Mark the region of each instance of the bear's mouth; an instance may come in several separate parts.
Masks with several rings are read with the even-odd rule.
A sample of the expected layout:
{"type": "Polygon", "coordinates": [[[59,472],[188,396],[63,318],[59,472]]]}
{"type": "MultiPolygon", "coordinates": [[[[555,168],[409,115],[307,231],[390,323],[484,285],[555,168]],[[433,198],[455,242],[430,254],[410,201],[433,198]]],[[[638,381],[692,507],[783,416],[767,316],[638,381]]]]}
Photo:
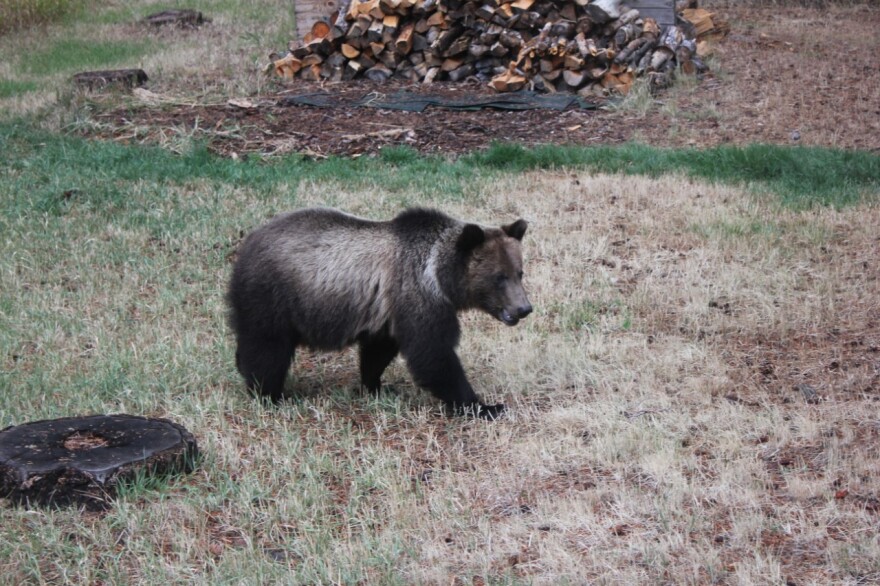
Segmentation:
{"type": "Polygon", "coordinates": [[[500,321],[504,323],[509,326],[514,326],[518,324],[519,318],[515,317],[509,313],[506,309],[502,309],[499,316],[500,321]]]}

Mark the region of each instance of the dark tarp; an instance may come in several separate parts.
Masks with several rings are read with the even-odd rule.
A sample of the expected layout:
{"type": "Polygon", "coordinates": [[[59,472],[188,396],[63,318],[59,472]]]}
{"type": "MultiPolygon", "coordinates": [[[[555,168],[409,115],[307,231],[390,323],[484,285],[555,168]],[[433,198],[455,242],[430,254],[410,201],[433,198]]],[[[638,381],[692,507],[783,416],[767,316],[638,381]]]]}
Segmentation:
{"type": "Polygon", "coordinates": [[[514,92],[487,96],[451,97],[435,95],[425,95],[400,91],[390,95],[372,93],[356,100],[325,92],[318,92],[284,97],[279,100],[278,105],[285,106],[303,105],[328,108],[339,107],[370,107],[384,109],[422,112],[430,106],[454,110],[472,111],[487,108],[510,110],[549,109],[561,111],[573,106],[583,109],[593,109],[597,106],[575,95],[559,93],[553,94],[543,94],[527,91],[514,92]]]}

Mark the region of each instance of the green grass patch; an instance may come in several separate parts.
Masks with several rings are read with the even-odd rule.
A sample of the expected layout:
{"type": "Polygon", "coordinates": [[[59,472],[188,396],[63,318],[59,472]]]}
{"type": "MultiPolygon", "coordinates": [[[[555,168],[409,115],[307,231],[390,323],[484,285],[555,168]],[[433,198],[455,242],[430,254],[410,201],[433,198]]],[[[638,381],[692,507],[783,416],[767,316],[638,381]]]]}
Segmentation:
{"type": "Polygon", "coordinates": [[[203,144],[197,143],[183,155],[176,155],[157,147],[135,146],[50,134],[23,123],[0,126],[0,146],[8,155],[8,191],[16,195],[6,201],[13,206],[62,213],[70,201],[63,194],[74,189],[80,206],[91,205],[118,210],[130,208],[133,202],[118,188],[118,182],[138,182],[151,185],[181,185],[197,181],[252,190],[265,196],[281,187],[295,198],[296,186],[308,182],[362,188],[374,186],[403,206],[425,203],[411,199],[414,192],[426,194],[426,200],[471,199],[479,196],[478,180],[501,173],[554,168],[584,168],[596,171],[654,176],[676,173],[715,182],[747,185],[759,192],[773,194],[782,204],[799,208],[851,205],[880,196],[880,157],[869,153],[816,148],[767,146],[723,147],[703,150],[687,149],[661,149],[640,145],[612,147],[569,147],[547,146],[528,149],[515,145],[496,144],[487,150],[454,160],[420,155],[407,148],[389,148],[376,158],[308,160],[295,155],[269,161],[253,155],[234,162],[211,154],[203,144]]]}
{"type": "Polygon", "coordinates": [[[496,171],[490,169],[482,171],[464,162],[451,162],[435,157],[419,157],[405,150],[393,149],[378,159],[348,159],[334,158],[315,163],[295,155],[267,162],[254,155],[235,162],[211,154],[203,144],[197,143],[183,155],[177,155],[157,147],[128,146],[106,141],[92,141],[73,136],[59,136],[24,125],[9,124],[0,127],[0,147],[17,154],[5,162],[10,171],[7,186],[12,195],[6,203],[24,212],[27,208],[52,213],[63,213],[70,204],[70,196],[63,195],[73,190],[78,207],[95,206],[116,211],[130,209],[135,203],[119,187],[119,182],[136,182],[152,187],[206,181],[219,187],[246,188],[264,198],[281,187],[291,198],[295,197],[296,185],[306,182],[328,183],[356,187],[376,187],[393,197],[403,198],[398,203],[405,205],[422,203],[411,199],[413,188],[435,198],[461,199],[476,196],[474,179],[496,171]]]}
{"type": "Polygon", "coordinates": [[[47,75],[87,68],[99,68],[123,64],[136,67],[136,60],[149,51],[151,45],[145,41],[108,41],[98,42],[76,39],[62,39],[40,51],[30,54],[22,60],[22,68],[28,73],[34,75],[47,75]]]}
{"type": "Polygon", "coordinates": [[[0,99],[13,97],[37,90],[38,86],[35,82],[4,79],[0,79],[0,99]]]}
{"type": "Polygon", "coordinates": [[[815,205],[844,206],[856,204],[866,198],[875,199],[880,195],[880,156],[866,152],[813,147],[787,147],[770,145],[726,146],[704,149],[663,149],[641,145],[585,147],[548,145],[529,149],[517,145],[497,144],[486,151],[470,155],[464,159],[472,165],[516,171],[564,167],[584,168],[604,172],[658,176],[669,173],[683,173],[688,176],[716,182],[743,185],[778,196],[781,203],[797,208],[808,208],[815,205]]]}
{"type": "Polygon", "coordinates": [[[36,25],[43,24],[59,19],[67,15],[74,13],[83,6],[82,0],[1,0],[0,5],[0,33],[14,30],[18,30],[36,25]]]}

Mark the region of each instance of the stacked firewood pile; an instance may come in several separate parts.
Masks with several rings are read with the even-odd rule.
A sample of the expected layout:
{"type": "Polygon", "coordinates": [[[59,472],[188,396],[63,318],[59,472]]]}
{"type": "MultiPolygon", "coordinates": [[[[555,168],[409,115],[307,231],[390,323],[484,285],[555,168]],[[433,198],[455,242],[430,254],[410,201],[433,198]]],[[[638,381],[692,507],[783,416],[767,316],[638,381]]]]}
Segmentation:
{"type": "Polygon", "coordinates": [[[445,79],[456,81],[475,78],[501,92],[525,88],[546,91],[576,91],[582,94],[626,93],[637,76],[650,75],[652,84],[665,85],[677,67],[688,73],[703,69],[694,41],[678,26],[659,27],[655,20],[641,15],[618,0],[354,0],[327,22],[319,20],[302,40],[291,42],[288,53],[276,59],[271,68],[277,75],[287,78],[340,81],[362,76],[381,82],[393,76],[424,83],[445,79]]]}

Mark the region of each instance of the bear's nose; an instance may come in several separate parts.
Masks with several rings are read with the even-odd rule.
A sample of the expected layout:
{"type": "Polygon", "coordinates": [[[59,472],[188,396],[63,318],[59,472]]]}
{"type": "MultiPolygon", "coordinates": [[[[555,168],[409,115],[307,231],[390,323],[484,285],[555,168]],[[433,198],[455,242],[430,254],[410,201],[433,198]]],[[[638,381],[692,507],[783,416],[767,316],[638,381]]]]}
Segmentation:
{"type": "Polygon", "coordinates": [[[531,313],[533,309],[529,303],[528,305],[522,306],[517,309],[517,318],[522,319],[531,313]]]}

